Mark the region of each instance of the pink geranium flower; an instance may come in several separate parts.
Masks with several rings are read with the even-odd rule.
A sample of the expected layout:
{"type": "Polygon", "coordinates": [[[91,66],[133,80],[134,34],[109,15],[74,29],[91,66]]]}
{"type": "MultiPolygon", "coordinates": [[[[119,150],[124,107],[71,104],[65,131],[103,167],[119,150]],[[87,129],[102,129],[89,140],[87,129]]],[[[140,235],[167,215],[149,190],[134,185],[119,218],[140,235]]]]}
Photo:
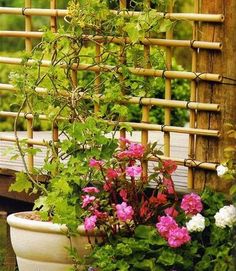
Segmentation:
{"type": "Polygon", "coordinates": [[[159,223],[156,224],[157,229],[161,236],[167,239],[168,239],[169,235],[169,232],[178,228],[178,224],[176,222],[171,216],[167,215],[168,216],[164,216],[160,217],[159,223]]]}
{"type": "Polygon", "coordinates": [[[201,197],[198,195],[194,193],[189,194],[185,195],[184,195],[181,203],[181,207],[185,212],[185,214],[190,215],[196,215],[196,214],[201,212],[203,208],[203,205],[201,201],[201,197]]]}
{"type": "Polygon", "coordinates": [[[86,187],[82,189],[83,192],[88,193],[99,193],[100,191],[98,188],[94,187],[86,187]]]}
{"type": "Polygon", "coordinates": [[[89,165],[89,166],[94,168],[98,169],[102,168],[100,167],[103,166],[104,162],[101,160],[97,160],[92,158],[91,160],[90,158],[89,165]]]}
{"type": "Polygon", "coordinates": [[[178,212],[174,207],[171,207],[167,208],[164,210],[165,214],[170,216],[174,218],[176,218],[178,216],[178,212]]]}
{"type": "Polygon", "coordinates": [[[131,207],[133,206],[128,206],[126,202],[122,202],[121,204],[117,204],[116,206],[116,210],[118,219],[124,222],[126,222],[128,220],[132,220],[134,212],[133,208],[131,207]]]}
{"type": "Polygon", "coordinates": [[[143,156],[144,152],[144,146],[140,144],[132,143],[131,143],[128,149],[129,153],[130,151],[130,156],[133,158],[139,159],[143,156]]]}
{"type": "Polygon", "coordinates": [[[117,178],[118,176],[118,172],[115,170],[111,168],[108,168],[106,174],[106,176],[107,178],[112,180],[117,178]]]}
{"type": "Polygon", "coordinates": [[[88,205],[94,201],[96,199],[95,196],[94,196],[84,195],[86,196],[82,196],[82,202],[83,200],[82,204],[82,208],[86,207],[88,205]]]}
{"type": "Polygon", "coordinates": [[[122,151],[117,154],[117,157],[120,159],[125,159],[130,158],[130,152],[127,150],[123,151],[122,151]]]}
{"type": "Polygon", "coordinates": [[[94,228],[96,227],[97,216],[95,215],[88,217],[85,218],[84,225],[86,231],[90,231],[95,229],[94,228]]]}
{"type": "Polygon", "coordinates": [[[142,170],[143,169],[139,166],[130,166],[132,167],[127,167],[126,170],[126,174],[131,177],[135,177],[141,174],[142,170]]]}
{"type": "Polygon", "coordinates": [[[188,242],[192,239],[191,238],[186,228],[184,227],[181,228],[177,227],[176,229],[170,230],[168,236],[168,240],[167,240],[170,247],[176,248],[179,247],[188,242]]]}

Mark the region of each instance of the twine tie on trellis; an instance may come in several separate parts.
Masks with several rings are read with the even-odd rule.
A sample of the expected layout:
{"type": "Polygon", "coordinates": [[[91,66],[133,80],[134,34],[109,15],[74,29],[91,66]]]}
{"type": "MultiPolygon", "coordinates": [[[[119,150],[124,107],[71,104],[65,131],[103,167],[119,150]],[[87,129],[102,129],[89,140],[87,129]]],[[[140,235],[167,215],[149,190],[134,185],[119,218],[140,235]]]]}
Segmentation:
{"type": "Polygon", "coordinates": [[[22,8],[22,15],[25,16],[25,10],[28,9],[29,9],[29,7],[26,7],[22,8]]]}
{"type": "Polygon", "coordinates": [[[233,83],[223,82],[220,82],[225,85],[229,85],[236,86],[236,79],[224,76],[222,77],[224,82],[224,79],[227,80],[234,82],[233,83]]]}
{"type": "MultiPolygon", "coordinates": [[[[202,162],[197,163],[196,160],[195,160],[192,158],[186,158],[185,160],[184,158],[184,163],[183,163],[185,167],[186,167],[190,166],[188,164],[189,162],[193,163],[195,168],[200,168],[201,165],[205,163],[206,163],[206,162],[202,161],[202,162]]],[[[213,164],[215,165],[215,169],[219,164],[219,163],[211,163],[213,164]]],[[[208,163],[210,163],[212,162],[207,162],[208,163]]]]}

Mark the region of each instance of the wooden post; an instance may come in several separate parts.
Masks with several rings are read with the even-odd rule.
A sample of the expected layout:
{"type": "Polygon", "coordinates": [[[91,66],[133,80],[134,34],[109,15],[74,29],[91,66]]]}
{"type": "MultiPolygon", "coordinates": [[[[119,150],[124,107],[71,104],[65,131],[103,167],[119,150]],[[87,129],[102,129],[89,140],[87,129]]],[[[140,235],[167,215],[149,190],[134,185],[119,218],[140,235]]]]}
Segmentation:
{"type": "MultiPolygon", "coordinates": [[[[212,72],[222,74],[223,76],[236,79],[236,70],[235,66],[236,60],[236,16],[236,0],[218,0],[212,1],[206,0],[202,0],[201,12],[206,14],[210,13],[215,14],[225,14],[225,21],[221,24],[206,23],[202,23],[200,31],[201,40],[210,41],[221,41],[223,44],[223,48],[222,52],[216,51],[200,50],[199,53],[198,72],[212,72]]],[[[217,83],[207,83],[200,81],[199,85],[197,98],[199,102],[215,103],[219,103],[221,107],[221,112],[216,114],[214,113],[210,113],[198,112],[197,117],[197,128],[219,129],[221,134],[219,139],[197,136],[196,149],[196,160],[219,163],[224,161],[224,148],[231,143],[227,137],[224,128],[226,123],[236,124],[236,112],[235,108],[236,100],[236,86],[228,85],[217,83]]],[[[204,185],[212,187],[213,189],[227,192],[230,185],[230,183],[222,180],[217,177],[216,172],[209,172],[197,169],[195,172],[194,181],[194,189],[203,189],[204,185]]]]}

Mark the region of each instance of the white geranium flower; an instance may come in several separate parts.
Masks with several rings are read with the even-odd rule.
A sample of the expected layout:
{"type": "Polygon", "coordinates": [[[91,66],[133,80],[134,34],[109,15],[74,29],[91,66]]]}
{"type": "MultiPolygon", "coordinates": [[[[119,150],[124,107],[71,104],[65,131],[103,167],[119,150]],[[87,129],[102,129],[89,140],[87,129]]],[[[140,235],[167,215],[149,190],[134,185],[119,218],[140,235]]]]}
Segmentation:
{"type": "Polygon", "coordinates": [[[217,174],[220,178],[221,177],[228,171],[228,167],[227,167],[223,165],[219,165],[218,167],[217,165],[216,171],[217,169],[217,174]]]}
{"type": "Polygon", "coordinates": [[[186,223],[187,230],[190,232],[202,232],[205,228],[205,219],[199,212],[198,214],[193,216],[190,221],[186,223]]]}
{"type": "Polygon", "coordinates": [[[225,228],[226,226],[231,227],[236,223],[236,209],[234,205],[228,205],[230,206],[225,206],[220,209],[215,215],[214,218],[215,218],[215,222],[216,226],[221,228],[225,228]]]}

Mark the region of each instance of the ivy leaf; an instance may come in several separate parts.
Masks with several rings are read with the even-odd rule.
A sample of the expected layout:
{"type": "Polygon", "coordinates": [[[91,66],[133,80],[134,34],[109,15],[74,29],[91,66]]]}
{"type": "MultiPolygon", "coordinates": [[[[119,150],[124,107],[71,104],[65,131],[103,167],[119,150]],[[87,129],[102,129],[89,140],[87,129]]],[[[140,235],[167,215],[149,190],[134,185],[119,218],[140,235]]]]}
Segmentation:
{"type": "Polygon", "coordinates": [[[9,189],[10,193],[12,191],[21,192],[25,191],[27,194],[29,190],[30,189],[32,188],[32,184],[28,179],[27,175],[23,172],[20,172],[16,174],[16,178],[15,183],[11,184],[11,185],[9,189]]]}
{"type": "Polygon", "coordinates": [[[161,32],[167,32],[172,26],[172,22],[168,19],[163,19],[160,23],[158,31],[161,32]]]}
{"type": "Polygon", "coordinates": [[[139,38],[139,30],[136,23],[130,22],[131,23],[127,23],[125,27],[122,29],[127,32],[128,35],[132,42],[133,43],[134,43],[138,42],[139,38]]]}

